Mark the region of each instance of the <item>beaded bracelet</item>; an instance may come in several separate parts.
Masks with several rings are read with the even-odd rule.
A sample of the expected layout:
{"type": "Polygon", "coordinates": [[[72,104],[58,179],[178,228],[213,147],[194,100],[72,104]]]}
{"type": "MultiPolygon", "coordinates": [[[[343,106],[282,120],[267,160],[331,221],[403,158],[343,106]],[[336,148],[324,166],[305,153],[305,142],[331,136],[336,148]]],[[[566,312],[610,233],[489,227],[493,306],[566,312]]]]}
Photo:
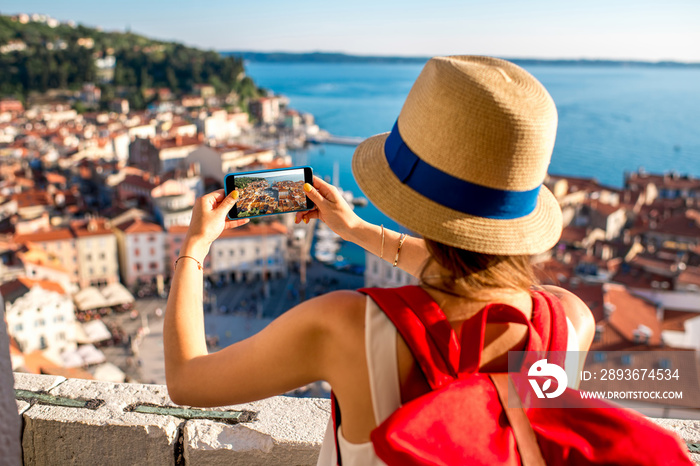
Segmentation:
{"type": "Polygon", "coordinates": [[[187,258],[194,260],[197,264],[197,266],[199,270],[203,270],[202,264],[196,259],[194,257],[185,255],[177,258],[177,259],[174,263],[174,268],[176,268],[177,264],[180,259],[187,258]]]}
{"type": "Polygon", "coordinates": [[[393,267],[397,267],[400,251],[403,244],[408,234],[402,233],[400,236],[398,247],[393,265],[393,267]]]}

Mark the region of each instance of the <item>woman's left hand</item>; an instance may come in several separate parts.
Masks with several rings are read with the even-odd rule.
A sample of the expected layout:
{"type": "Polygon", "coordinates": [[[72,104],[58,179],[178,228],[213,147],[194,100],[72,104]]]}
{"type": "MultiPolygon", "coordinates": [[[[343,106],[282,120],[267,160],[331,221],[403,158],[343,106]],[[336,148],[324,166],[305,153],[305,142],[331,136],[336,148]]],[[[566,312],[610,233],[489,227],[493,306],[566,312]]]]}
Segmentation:
{"type": "Polygon", "coordinates": [[[230,220],[226,217],[228,213],[238,200],[238,191],[233,191],[229,196],[225,196],[224,190],[220,189],[197,199],[193,208],[191,222],[181,250],[181,254],[193,255],[198,260],[202,261],[206,255],[212,242],[220,236],[224,229],[234,228],[248,223],[249,219],[230,220]]]}

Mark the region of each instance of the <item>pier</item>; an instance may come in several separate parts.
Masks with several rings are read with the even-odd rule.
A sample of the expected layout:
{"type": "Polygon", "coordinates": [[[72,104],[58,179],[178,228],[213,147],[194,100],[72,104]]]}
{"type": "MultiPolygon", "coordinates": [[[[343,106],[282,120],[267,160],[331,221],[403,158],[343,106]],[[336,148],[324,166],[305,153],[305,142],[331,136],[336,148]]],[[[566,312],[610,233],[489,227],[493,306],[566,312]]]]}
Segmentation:
{"type": "Polygon", "coordinates": [[[319,134],[319,135],[307,137],[307,142],[314,144],[329,144],[342,145],[357,146],[365,139],[360,137],[344,136],[337,136],[329,134],[319,134]]]}

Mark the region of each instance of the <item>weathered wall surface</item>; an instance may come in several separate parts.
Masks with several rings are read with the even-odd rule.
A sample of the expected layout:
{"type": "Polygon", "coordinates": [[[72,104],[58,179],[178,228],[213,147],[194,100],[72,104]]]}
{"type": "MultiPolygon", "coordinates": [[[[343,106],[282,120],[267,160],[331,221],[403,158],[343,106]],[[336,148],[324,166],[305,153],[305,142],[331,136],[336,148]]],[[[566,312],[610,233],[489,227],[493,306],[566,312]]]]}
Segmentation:
{"type": "Polygon", "coordinates": [[[26,465],[154,465],[312,465],[316,463],[330,411],[329,400],[275,397],[248,404],[207,410],[211,413],[225,411],[248,411],[258,413],[255,420],[232,425],[221,421],[204,419],[183,419],[166,413],[149,414],[132,411],[134,405],[166,408],[180,408],[171,402],[164,385],[117,384],[49,376],[15,373],[15,389],[25,398],[37,394],[50,394],[50,398],[31,401],[17,399],[17,408],[23,419],[22,449],[26,465]],[[69,407],[76,399],[86,407],[69,407]]]}

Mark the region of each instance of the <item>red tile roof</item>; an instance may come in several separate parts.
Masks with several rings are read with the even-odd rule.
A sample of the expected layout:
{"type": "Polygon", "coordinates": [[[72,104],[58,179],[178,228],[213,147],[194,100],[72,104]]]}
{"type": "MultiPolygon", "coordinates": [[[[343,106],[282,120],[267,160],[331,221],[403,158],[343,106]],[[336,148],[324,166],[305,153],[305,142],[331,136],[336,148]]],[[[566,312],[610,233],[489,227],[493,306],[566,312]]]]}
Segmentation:
{"type": "Polygon", "coordinates": [[[119,184],[124,188],[131,186],[135,186],[143,188],[150,191],[159,184],[155,180],[151,181],[150,176],[146,175],[136,175],[130,174],[125,176],[124,180],[119,184]]]}
{"type": "Polygon", "coordinates": [[[685,189],[700,189],[700,179],[695,178],[687,175],[671,174],[667,173],[662,175],[657,174],[637,173],[632,173],[627,176],[626,184],[632,185],[643,186],[652,183],[658,188],[676,189],[680,190],[685,189]]]}
{"type": "Polygon", "coordinates": [[[129,234],[148,233],[158,233],[163,232],[163,228],[160,225],[142,220],[138,218],[121,223],[115,227],[129,234]]]}
{"type": "Polygon", "coordinates": [[[210,148],[216,151],[221,154],[237,151],[241,151],[245,154],[253,154],[262,152],[266,152],[270,149],[265,149],[246,145],[238,144],[222,144],[210,148]]]}
{"type": "Polygon", "coordinates": [[[636,267],[629,269],[627,265],[623,265],[613,277],[612,281],[626,286],[629,288],[648,289],[672,289],[673,285],[672,281],[670,277],[645,271],[640,268],[636,267]],[[667,285],[663,285],[663,283],[667,283],[667,285]]]}
{"type": "Polygon", "coordinates": [[[263,167],[266,169],[270,169],[287,168],[292,166],[284,161],[284,159],[280,158],[276,158],[271,161],[262,163],[263,167]]]}
{"type": "Polygon", "coordinates": [[[688,266],[678,275],[677,280],[677,284],[688,285],[695,285],[700,287],[700,267],[696,267],[688,266]]]}
{"type": "Polygon", "coordinates": [[[52,205],[53,203],[49,194],[45,191],[31,189],[11,196],[13,200],[17,201],[18,208],[39,206],[41,205],[45,206],[52,205]]]}
{"type": "Polygon", "coordinates": [[[24,355],[24,368],[29,372],[35,374],[41,374],[43,369],[49,368],[58,367],[56,363],[49,359],[44,355],[43,351],[39,350],[36,350],[32,352],[24,355]]]}
{"type": "Polygon", "coordinates": [[[92,380],[95,378],[90,373],[85,370],[78,367],[72,368],[68,368],[56,366],[41,366],[41,373],[48,375],[61,376],[67,378],[72,378],[92,380]]]}
{"type": "Polygon", "coordinates": [[[66,368],[59,365],[55,362],[45,356],[43,351],[39,350],[36,350],[31,353],[24,355],[24,368],[31,373],[61,376],[68,378],[75,378],[92,380],[94,378],[90,373],[83,369],[79,368],[66,368]]]}
{"type": "Polygon", "coordinates": [[[625,208],[620,205],[615,206],[595,200],[590,200],[583,203],[583,204],[588,205],[592,209],[597,211],[604,216],[607,217],[620,210],[625,208]]]}
{"type": "Polygon", "coordinates": [[[186,234],[189,228],[189,226],[175,225],[173,226],[172,226],[168,229],[168,233],[173,234],[186,234]]]}
{"type": "Polygon", "coordinates": [[[663,259],[657,255],[643,254],[637,254],[629,262],[631,266],[640,268],[649,271],[662,271],[670,276],[677,272],[678,268],[676,259],[663,259]]]}
{"type": "Polygon", "coordinates": [[[568,191],[569,193],[581,191],[586,191],[593,192],[602,189],[602,187],[596,178],[578,177],[568,176],[550,175],[550,179],[554,181],[562,180],[566,180],[568,185],[568,191]]]}
{"type": "Polygon", "coordinates": [[[30,243],[26,243],[28,250],[25,252],[21,252],[17,254],[18,258],[25,264],[32,264],[48,268],[65,273],[68,273],[67,269],[57,260],[52,260],[47,253],[40,249],[33,247],[30,243]]]}
{"type": "Polygon", "coordinates": [[[17,243],[21,244],[29,242],[49,242],[65,240],[71,240],[75,237],[69,228],[58,228],[52,230],[20,235],[15,235],[13,239],[17,243]]]}
{"type": "Polygon", "coordinates": [[[657,346],[661,344],[661,324],[657,317],[655,305],[641,298],[634,296],[622,285],[607,284],[603,286],[605,304],[613,309],[608,319],[608,324],[618,332],[626,340],[630,343],[640,343],[644,337],[640,329],[645,328],[649,330],[648,346],[657,346]]]}
{"type": "Polygon", "coordinates": [[[179,136],[171,138],[166,139],[160,138],[153,138],[153,145],[160,150],[173,148],[176,147],[180,147],[193,146],[202,144],[202,142],[198,136],[179,136]]]}
{"type": "Polygon", "coordinates": [[[577,227],[569,225],[563,229],[560,241],[572,244],[581,242],[586,238],[587,234],[587,227],[577,227]]]}
{"type": "Polygon", "coordinates": [[[681,331],[685,331],[684,322],[692,318],[700,317],[700,313],[696,312],[665,309],[663,314],[662,329],[664,330],[681,331]]]}
{"type": "Polygon", "coordinates": [[[107,235],[112,235],[113,233],[106,223],[106,219],[91,219],[86,221],[84,220],[73,222],[71,224],[71,228],[76,236],[80,238],[85,237],[107,235]]]}
{"type": "Polygon", "coordinates": [[[693,209],[688,209],[685,212],[673,215],[667,219],[660,220],[655,227],[648,226],[649,232],[657,232],[675,236],[690,237],[696,238],[700,242],[700,212],[693,209]]]}
{"type": "Polygon", "coordinates": [[[47,280],[35,280],[24,277],[19,277],[0,286],[0,293],[6,300],[11,302],[27,293],[33,286],[37,285],[44,289],[44,290],[51,291],[61,294],[67,294],[60,284],[47,280]]]}
{"type": "Polygon", "coordinates": [[[579,297],[587,306],[588,306],[592,313],[596,322],[599,322],[605,319],[604,310],[604,301],[603,284],[599,283],[590,284],[584,283],[573,284],[570,282],[561,286],[579,297]]]}
{"type": "Polygon", "coordinates": [[[287,230],[280,222],[273,222],[268,224],[255,224],[249,223],[241,227],[224,230],[219,238],[245,237],[250,236],[273,235],[286,234],[287,230]]]}

